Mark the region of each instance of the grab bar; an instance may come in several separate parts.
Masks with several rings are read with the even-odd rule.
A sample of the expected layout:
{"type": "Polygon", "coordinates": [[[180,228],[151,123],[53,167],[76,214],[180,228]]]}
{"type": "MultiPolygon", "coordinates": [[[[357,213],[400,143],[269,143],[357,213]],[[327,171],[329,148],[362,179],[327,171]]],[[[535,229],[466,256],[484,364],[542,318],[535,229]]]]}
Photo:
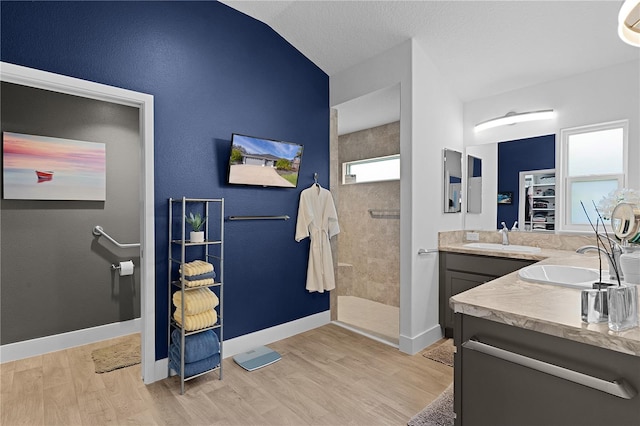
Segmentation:
{"type": "Polygon", "coordinates": [[[228,220],[234,221],[241,220],[287,220],[291,218],[287,215],[281,215],[279,216],[230,216],[229,215],[228,220]]]}
{"type": "Polygon", "coordinates": [[[118,242],[106,233],[101,226],[98,225],[94,227],[92,232],[94,236],[99,236],[103,235],[104,236],[110,241],[117,246],[121,248],[129,248],[140,247],[140,243],[136,243],[122,244],[118,242]]]}
{"type": "Polygon", "coordinates": [[[400,210],[387,210],[373,209],[369,209],[368,211],[371,217],[374,218],[400,218],[400,210]]]}
{"type": "Polygon", "coordinates": [[[437,249],[428,249],[420,248],[417,253],[419,255],[424,255],[432,253],[438,253],[439,250],[437,249]]]}
{"type": "Polygon", "coordinates": [[[636,394],[636,390],[623,379],[619,379],[611,382],[572,370],[502,349],[474,340],[467,340],[461,347],[479,352],[510,362],[566,380],[586,386],[624,399],[632,399],[636,394]]]}

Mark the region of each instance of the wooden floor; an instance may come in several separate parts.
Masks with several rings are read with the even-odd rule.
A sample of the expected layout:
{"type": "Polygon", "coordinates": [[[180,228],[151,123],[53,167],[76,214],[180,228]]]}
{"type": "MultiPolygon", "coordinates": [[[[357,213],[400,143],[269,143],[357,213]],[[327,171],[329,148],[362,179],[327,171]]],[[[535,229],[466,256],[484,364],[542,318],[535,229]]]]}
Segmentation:
{"type": "Polygon", "coordinates": [[[223,362],[223,381],[214,372],[186,383],[185,395],[179,395],[179,380],[174,377],[146,386],[140,380],[140,365],[101,374],[95,374],[90,351],[114,342],[108,341],[3,364],[0,368],[1,413],[0,424],[4,426],[23,425],[243,425],[406,425],[407,421],[441,393],[452,381],[453,369],[417,354],[413,356],[406,355],[391,347],[330,324],[269,345],[283,356],[281,361],[249,373],[237,366],[230,357],[223,362]]]}

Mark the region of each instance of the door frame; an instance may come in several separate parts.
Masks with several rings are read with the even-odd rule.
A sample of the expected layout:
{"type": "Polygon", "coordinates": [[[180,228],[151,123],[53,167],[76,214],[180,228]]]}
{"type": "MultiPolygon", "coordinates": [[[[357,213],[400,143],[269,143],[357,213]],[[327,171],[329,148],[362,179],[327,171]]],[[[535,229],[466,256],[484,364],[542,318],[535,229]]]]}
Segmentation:
{"type": "Polygon", "coordinates": [[[148,384],[167,376],[156,373],[155,346],[155,226],[154,199],[154,99],[152,95],[79,79],[4,62],[0,62],[0,81],[98,100],[138,108],[141,143],[141,154],[140,193],[142,194],[140,214],[140,238],[141,312],[140,316],[141,328],[141,370],[144,383],[148,384]]]}

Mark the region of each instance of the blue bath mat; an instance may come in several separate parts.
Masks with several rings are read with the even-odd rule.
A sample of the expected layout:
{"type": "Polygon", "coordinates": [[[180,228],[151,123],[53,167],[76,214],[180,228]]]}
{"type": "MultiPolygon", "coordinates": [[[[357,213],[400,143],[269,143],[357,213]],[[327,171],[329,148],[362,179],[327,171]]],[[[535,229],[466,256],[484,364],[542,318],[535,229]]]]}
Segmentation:
{"type": "Polygon", "coordinates": [[[248,371],[253,371],[276,362],[280,360],[281,358],[280,354],[272,350],[265,346],[262,346],[247,352],[239,354],[233,357],[234,361],[243,368],[248,371]]]}

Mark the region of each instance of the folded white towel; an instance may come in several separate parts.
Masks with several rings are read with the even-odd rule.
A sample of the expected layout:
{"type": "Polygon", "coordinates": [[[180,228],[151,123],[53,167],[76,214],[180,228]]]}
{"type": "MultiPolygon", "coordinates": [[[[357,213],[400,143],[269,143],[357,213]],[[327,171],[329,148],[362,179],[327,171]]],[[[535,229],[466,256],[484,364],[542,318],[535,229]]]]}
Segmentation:
{"type": "MultiPolygon", "coordinates": [[[[219,299],[209,288],[198,288],[200,289],[185,291],[184,302],[184,311],[185,315],[195,315],[207,311],[219,305],[219,299]]],[[[176,291],[172,298],[174,306],[180,309],[182,302],[182,291],[176,291]]]]}
{"type": "Polygon", "coordinates": [[[188,331],[192,331],[201,329],[209,327],[215,325],[217,321],[217,315],[216,310],[212,309],[195,315],[184,315],[184,326],[179,310],[175,311],[173,316],[177,323],[184,327],[184,329],[188,331]]]}

